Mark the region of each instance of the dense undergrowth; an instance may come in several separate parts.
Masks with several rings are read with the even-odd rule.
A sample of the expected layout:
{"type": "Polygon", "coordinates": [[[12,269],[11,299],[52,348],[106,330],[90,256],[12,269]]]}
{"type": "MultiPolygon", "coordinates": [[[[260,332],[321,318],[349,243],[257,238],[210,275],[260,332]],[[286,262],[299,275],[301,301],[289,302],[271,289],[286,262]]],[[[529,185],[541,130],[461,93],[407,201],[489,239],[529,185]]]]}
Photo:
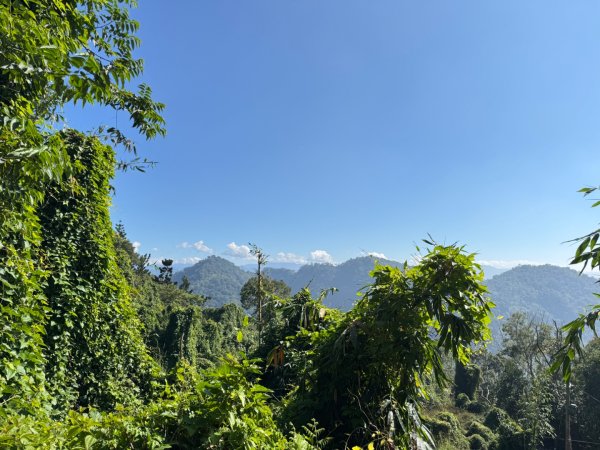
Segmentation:
{"type": "Polygon", "coordinates": [[[152,100],[150,88],[142,84],[136,93],[128,89],[128,81],[142,72],[142,62],[134,58],[137,24],[128,16],[132,1],[7,0],[0,2],[0,356],[0,447],[20,449],[211,449],[427,448],[437,442],[439,448],[490,449],[551,448],[560,434],[566,389],[583,408],[573,412],[578,421],[572,432],[581,442],[598,440],[598,408],[591,401],[597,391],[599,356],[597,340],[587,346],[587,358],[574,367],[572,387],[548,372],[551,356],[561,351],[570,358],[570,348],[561,347],[561,332],[514,315],[505,325],[507,338],[497,356],[484,352],[493,305],[487,297],[481,269],[463,248],[429,243],[415,267],[374,266],[374,280],[347,314],[323,305],[325,293],[314,299],[306,288],[291,296],[286,286],[264,277],[251,279],[243,290],[246,310],[234,305],[207,309],[206,298],[172,282],[169,260],[156,275],[148,266],[149,256],[137,254],[121,224],[114,229],[109,216],[110,182],[116,168],[144,170],[132,140],[114,127],[88,134],[65,128],[61,116],[64,105],[94,103],[127,112],[134,129],[147,139],[164,133],[163,105],[152,100]],[[127,161],[117,161],[116,148],[134,155],[127,161]]]}

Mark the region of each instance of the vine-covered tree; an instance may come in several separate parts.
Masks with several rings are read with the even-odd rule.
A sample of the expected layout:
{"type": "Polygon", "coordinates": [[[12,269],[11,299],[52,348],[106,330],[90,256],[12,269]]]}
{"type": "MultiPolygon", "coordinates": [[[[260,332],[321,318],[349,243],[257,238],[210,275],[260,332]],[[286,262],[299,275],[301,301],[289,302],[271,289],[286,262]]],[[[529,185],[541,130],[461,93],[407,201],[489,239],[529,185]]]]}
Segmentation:
{"type": "Polygon", "coordinates": [[[148,355],[139,332],[140,324],[131,303],[128,288],[117,264],[113,241],[113,232],[109,215],[109,180],[114,168],[114,153],[110,147],[102,144],[95,138],[66,130],[61,137],[67,144],[67,153],[74,167],[66,179],[48,185],[48,194],[38,210],[43,240],[41,254],[49,274],[41,290],[48,300],[44,333],[46,360],[45,374],[52,394],[58,407],[65,411],[77,406],[97,405],[109,410],[118,403],[131,403],[139,392],[149,392],[153,362],[148,355]]]}

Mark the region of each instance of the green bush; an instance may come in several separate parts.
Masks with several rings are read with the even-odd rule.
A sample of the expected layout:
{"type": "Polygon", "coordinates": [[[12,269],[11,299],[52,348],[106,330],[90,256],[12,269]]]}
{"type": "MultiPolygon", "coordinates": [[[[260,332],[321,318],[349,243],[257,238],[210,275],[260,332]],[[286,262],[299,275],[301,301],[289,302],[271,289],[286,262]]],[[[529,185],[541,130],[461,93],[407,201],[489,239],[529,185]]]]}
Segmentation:
{"type": "Polygon", "coordinates": [[[474,434],[469,437],[469,448],[472,450],[486,450],[488,449],[488,445],[485,439],[481,436],[477,434],[474,434]]]}
{"type": "Polygon", "coordinates": [[[482,414],[486,412],[489,408],[489,406],[487,403],[478,401],[471,401],[473,402],[468,402],[466,406],[466,410],[472,413],[477,414],[482,414]]]}
{"type": "Polygon", "coordinates": [[[455,400],[455,405],[460,408],[465,409],[470,401],[468,395],[464,393],[459,393],[461,394],[458,394],[455,400]]]}
{"type": "Polygon", "coordinates": [[[477,421],[473,421],[468,424],[466,436],[478,435],[484,438],[486,442],[490,442],[496,439],[496,435],[494,434],[492,430],[483,424],[477,421]]]}
{"type": "Polygon", "coordinates": [[[436,441],[448,436],[452,433],[453,429],[451,424],[445,421],[438,418],[431,418],[427,417],[429,418],[424,418],[424,422],[434,437],[436,441]]]}
{"type": "Polygon", "coordinates": [[[505,420],[501,423],[498,429],[499,436],[498,443],[498,450],[525,450],[527,441],[525,433],[518,424],[510,419],[505,420]]]}
{"type": "Polygon", "coordinates": [[[31,449],[60,449],[91,448],[100,450],[129,448],[155,450],[175,447],[181,449],[211,448],[228,449],[246,449],[277,448],[302,449],[319,448],[327,440],[320,437],[323,431],[314,421],[302,428],[302,432],[292,431],[288,439],[278,427],[268,404],[269,390],[248,380],[260,373],[254,362],[245,358],[238,359],[230,356],[216,369],[199,374],[189,364],[181,364],[169,375],[170,384],[165,384],[162,397],[144,406],[121,408],[107,414],[93,409],[70,411],[62,420],[53,420],[47,415],[26,415],[11,411],[4,411],[4,416],[0,423],[0,448],[31,449]]]}
{"type": "Polygon", "coordinates": [[[464,365],[458,361],[456,364],[454,381],[455,387],[455,394],[457,398],[461,394],[466,394],[470,400],[474,400],[476,395],[477,388],[480,382],[481,376],[481,370],[478,365],[472,364],[464,365]]]}
{"type": "Polygon", "coordinates": [[[457,417],[452,413],[445,411],[440,413],[434,418],[428,419],[426,424],[431,430],[438,448],[452,448],[453,450],[464,449],[469,449],[469,443],[464,435],[457,417]]]}
{"type": "Polygon", "coordinates": [[[488,413],[484,421],[484,425],[492,430],[496,431],[502,423],[509,421],[510,419],[507,413],[499,408],[493,407],[488,413]]]}
{"type": "Polygon", "coordinates": [[[453,430],[457,430],[460,429],[460,423],[456,416],[453,413],[445,411],[440,413],[435,417],[439,420],[446,422],[450,425],[453,430]]]}

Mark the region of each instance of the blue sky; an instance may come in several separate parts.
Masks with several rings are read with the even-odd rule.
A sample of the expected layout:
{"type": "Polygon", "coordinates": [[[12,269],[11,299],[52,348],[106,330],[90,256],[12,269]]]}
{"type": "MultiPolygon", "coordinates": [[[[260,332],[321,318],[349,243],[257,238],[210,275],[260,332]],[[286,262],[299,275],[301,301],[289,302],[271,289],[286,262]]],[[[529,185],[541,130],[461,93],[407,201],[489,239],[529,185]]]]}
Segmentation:
{"type": "MultiPolygon", "coordinates": [[[[144,0],[133,14],[140,21],[142,46],[137,54],[147,62],[143,79],[153,87],[155,98],[167,104],[168,137],[140,145],[143,155],[160,163],[146,174],[127,173],[116,176],[113,221],[123,221],[131,239],[139,242],[141,252],[188,262],[211,253],[229,256],[234,262],[245,263],[243,245],[253,241],[265,249],[273,261],[340,261],[372,251],[400,260],[412,257],[415,245],[429,233],[440,242],[460,242],[483,259],[504,266],[523,261],[565,265],[575,248],[561,243],[592,229],[598,222],[598,212],[576,192],[582,186],[600,184],[600,2],[515,1],[408,2],[404,1],[194,1],[162,2],[144,0]]],[[[91,112],[70,122],[77,126],[86,121],[114,123],[114,113],[91,112]]]]}

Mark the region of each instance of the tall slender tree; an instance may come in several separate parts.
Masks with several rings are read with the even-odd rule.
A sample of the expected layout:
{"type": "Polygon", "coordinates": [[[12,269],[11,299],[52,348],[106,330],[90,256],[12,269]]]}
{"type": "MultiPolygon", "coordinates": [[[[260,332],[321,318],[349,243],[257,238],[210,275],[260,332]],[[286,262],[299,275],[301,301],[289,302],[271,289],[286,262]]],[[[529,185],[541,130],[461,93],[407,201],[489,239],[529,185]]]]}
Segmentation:
{"type": "Polygon", "coordinates": [[[257,277],[257,293],[258,305],[257,309],[258,313],[258,343],[261,344],[262,340],[262,332],[264,324],[263,321],[264,292],[262,282],[263,275],[262,272],[263,267],[268,263],[268,255],[265,254],[262,249],[255,244],[250,243],[250,253],[257,258],[257,269],[256,273],[257,277]]]}
{"type": "Polygon", "coordinates": [[[161,262],[162,266],[159,269],[159,274],[155,278],[159,283],[168,284],[172,284],[173,268],[173,259],[163,259],[161,262]]]}

